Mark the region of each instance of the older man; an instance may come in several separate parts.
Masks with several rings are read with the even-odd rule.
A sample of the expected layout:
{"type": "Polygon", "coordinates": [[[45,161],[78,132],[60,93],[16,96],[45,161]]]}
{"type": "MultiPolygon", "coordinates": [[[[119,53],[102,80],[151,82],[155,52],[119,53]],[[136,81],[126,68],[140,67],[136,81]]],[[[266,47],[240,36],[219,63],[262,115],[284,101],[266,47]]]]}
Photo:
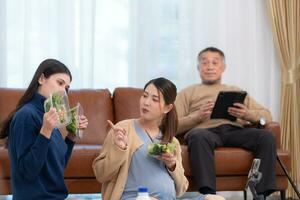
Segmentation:
{"type": "Polygon", "coordinates": [[[258,103],[247,94],[244,103],[234,103],[234,107],[229,107],[228,113],[238,119],[235,121],[224,119],[211,119],[211,115],[217,96],[220,91],[241,91],[241,89],[235,86],[226,85],[221,83],[222,75],[226,67],[224,53],[220,50],[211,46],[201,51],[198,55],[198,70],[202,83],[192,85],[182,90],[178,95],[175,103],[179,117],[179,128],[178,133],[187,132],[185,136],[189,153],[191,166],[200,193],[205,194],[216,194],[214,158],[214,148],[223,146],[230,147],[240,147],[252,151],[254,157],[261,159],[260,170],[263,174],[261,182],[256,187],[257,192],[265,197],[272,193],[276,189],[275,178],[276,148],[276,144],[274,136],[264,129],[250,128],[243,128],[244,123],[257,123],[261,118],[271,122],[272,118],[269,111],[258,103]]]}

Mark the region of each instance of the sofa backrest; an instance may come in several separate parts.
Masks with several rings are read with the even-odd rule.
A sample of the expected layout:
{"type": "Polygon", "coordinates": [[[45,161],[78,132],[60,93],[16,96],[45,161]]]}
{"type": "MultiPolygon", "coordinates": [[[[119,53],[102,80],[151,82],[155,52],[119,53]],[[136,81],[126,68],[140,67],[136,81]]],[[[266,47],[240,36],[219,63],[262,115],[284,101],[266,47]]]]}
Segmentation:
{"type": "Polygon", "coordinates": [[[113,101],[114,109],[115,123],[125,119],[136,118],[140,116],[139,105],[139,101],[141,96],[143,92],[143,89],[138,88],[124,87],[119,87],[115,89],[113,93],[113,101]]]}
{"type": "MultiPolygon", "coordinates": [[[[79,101],[83,107],[85,114],[89,120],[89,124],[87,129],[82,139],[78,140],[76,144],[102,144],[107,134],[108,126],[106,120],[114,121],[111,94],[107,89],[87,89],[83,90],[71,90],[69,93],[70,108],[71,107],[75,106],[79,101]]],[[[0,88],[0,123],[4,122],[3,121],[16,106],[21,96],[26,90],[22,89],[0,88]]]]}

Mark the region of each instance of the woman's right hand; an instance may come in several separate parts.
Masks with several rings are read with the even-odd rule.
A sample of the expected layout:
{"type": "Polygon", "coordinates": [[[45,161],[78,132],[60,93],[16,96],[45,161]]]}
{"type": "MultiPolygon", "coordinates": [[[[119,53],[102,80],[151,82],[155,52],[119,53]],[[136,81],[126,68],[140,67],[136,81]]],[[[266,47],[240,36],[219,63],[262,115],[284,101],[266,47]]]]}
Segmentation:
{"type": "Polygon", "coordinates": [[[116,145],[123,150],[126,150],[127,146],[128,139],[127,134],[125,129],[114,125],[110,120],[107,120],[107,121],[112,129],[113,129],[114,133],[114,141],[115,145],[116,145]]]}
{"type": "Polygon", "coordinates": [[[52,107],[48,112],[44,114],[43,119],[43,124],[41,129],[40,132],[43,135],[47,138],[50,139],[53,129],[55,128],[59,121],[59,117],[57,112],[55,108],[52,107]]]}

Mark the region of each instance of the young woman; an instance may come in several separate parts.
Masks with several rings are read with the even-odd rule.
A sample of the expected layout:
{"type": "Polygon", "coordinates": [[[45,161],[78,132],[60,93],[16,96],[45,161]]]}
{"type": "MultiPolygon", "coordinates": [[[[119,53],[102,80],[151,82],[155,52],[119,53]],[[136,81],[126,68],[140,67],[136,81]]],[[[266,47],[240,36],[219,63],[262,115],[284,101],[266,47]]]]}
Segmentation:
{"type": "MultiPolygon", "coordinates": [[[[64,64],[54,59],[47,59],[41,63],[35,73],[29,86],[19,101],[15,109],[4,122],[1,131],[0,138],[8,138],[7,145],[9,153],[10,163],[10,169],[13,199],[15,200],[22,199],[55,199],[62,200],[66,198],[68,193],[64,180],[64,170],[69,159],[73,148],[75,136],[70,132],[64,140],[60,132],[56,127],[59,119],[56,109],[51,108],[46,114],[43,107],[45,99],[49,97],[51,93],[59,91],[68,91],[72,77],[70,72],[64,64]]],[[[89,122],[85,116],[81,116],[79,120],[79,129],[85,129],[89,122]]]]}
{"type": "MultiPolygon", "coordinates": [[[[139,186],[146,186],[149,190],[150,195],[152,199],[171,200],[175,200],[177,196],[184,194],[188,187],[188,181],[184,175],[184,170],[182,164],[181,151],[179,141],[173,136],[176,131],[178,122],[176,110],[173,104],[175,100],[177,92],[176,87],[172,82],[164,78],[158,78],[150,81],[145,85],[143,94],[140,99],[140,118],[136,119],[131,119],[122,121],[115,125],[111,124],[111,129],[106,138],[102,149],[99,156],[94,160],[93,165],[94,172],[98,181],[102,183],[102,189],[101,191],[103,200],[135,200],[137,196],[137,190],[139,186]],[[175,152],[171,153],[164,153],[160,156],[152,157],[148,155],[148,146],[154,142],[175,142],[176,146],[175,152]]],[[[197,199],[202,199],[205,197],[201,196],[197,199]]]]}

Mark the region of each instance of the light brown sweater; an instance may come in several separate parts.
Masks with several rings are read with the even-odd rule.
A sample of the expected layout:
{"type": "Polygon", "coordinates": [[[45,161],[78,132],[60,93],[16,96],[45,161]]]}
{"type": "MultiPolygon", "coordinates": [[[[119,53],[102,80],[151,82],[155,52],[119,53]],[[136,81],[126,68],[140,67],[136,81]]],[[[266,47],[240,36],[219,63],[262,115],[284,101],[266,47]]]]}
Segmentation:
{"type": "MultiPolygon", "coordinates": [[[[229,120],[223,119],[210,119],[210,116],[203,120],[200,120],[198,114],[201,105],[208,101],[216,101],[217,96],[220,91],[241,91],[241,89],[235,86],[233,86],[222,84],[205,85],[203,84],[196,84],[188,87],[184,89],[178,94],[176,99],[175,104],[178,114],[179,120],[179,124],[178,133],[182,133],[187,131],[192,128],[196,127],[201,128],[207,128],[216,127],[220,125],[226,124],[230,124],[238,126],[242,126],[247,122],[239,118],[235,123],[229,120]]],[[[252,98],[248,94],[245,99],[244,104],[249,110],[249,117],[251,120],[251,122],[257,122],[261,117],[265,118],[267,122],[271,121],[272,119],[270,112],[265,108],[259,104],[252,98]]]]}
{"type": "MultiPolygon", "coordinates": [[[[122,150],[115,145],[113,141],[113,131],[111,130],[108,134],[104,142],[103,147],[101,151],[99,156],[95,159],[93,163],[93,167],[94,173],[97,179],[102,185],[101,193],[104,200],[119,200],[123,192],[126,182],[128,174],[130,164],[133,154],[143,143],[137,135],[135,131],[134,124],[134,119],[120,121],[117,125],[125,129],[128,135],[128,145],[126,150],[122,150]]],[[[184,194],[188,187],[188,181],[184,175],[184,170],[182,164],[181,149],[178,140],[174,138],[176,142],[176,166],[174,171],[169,171],[170,176],[172,177],[175,183],[176,196],[180,196],[184,194]]]]}

